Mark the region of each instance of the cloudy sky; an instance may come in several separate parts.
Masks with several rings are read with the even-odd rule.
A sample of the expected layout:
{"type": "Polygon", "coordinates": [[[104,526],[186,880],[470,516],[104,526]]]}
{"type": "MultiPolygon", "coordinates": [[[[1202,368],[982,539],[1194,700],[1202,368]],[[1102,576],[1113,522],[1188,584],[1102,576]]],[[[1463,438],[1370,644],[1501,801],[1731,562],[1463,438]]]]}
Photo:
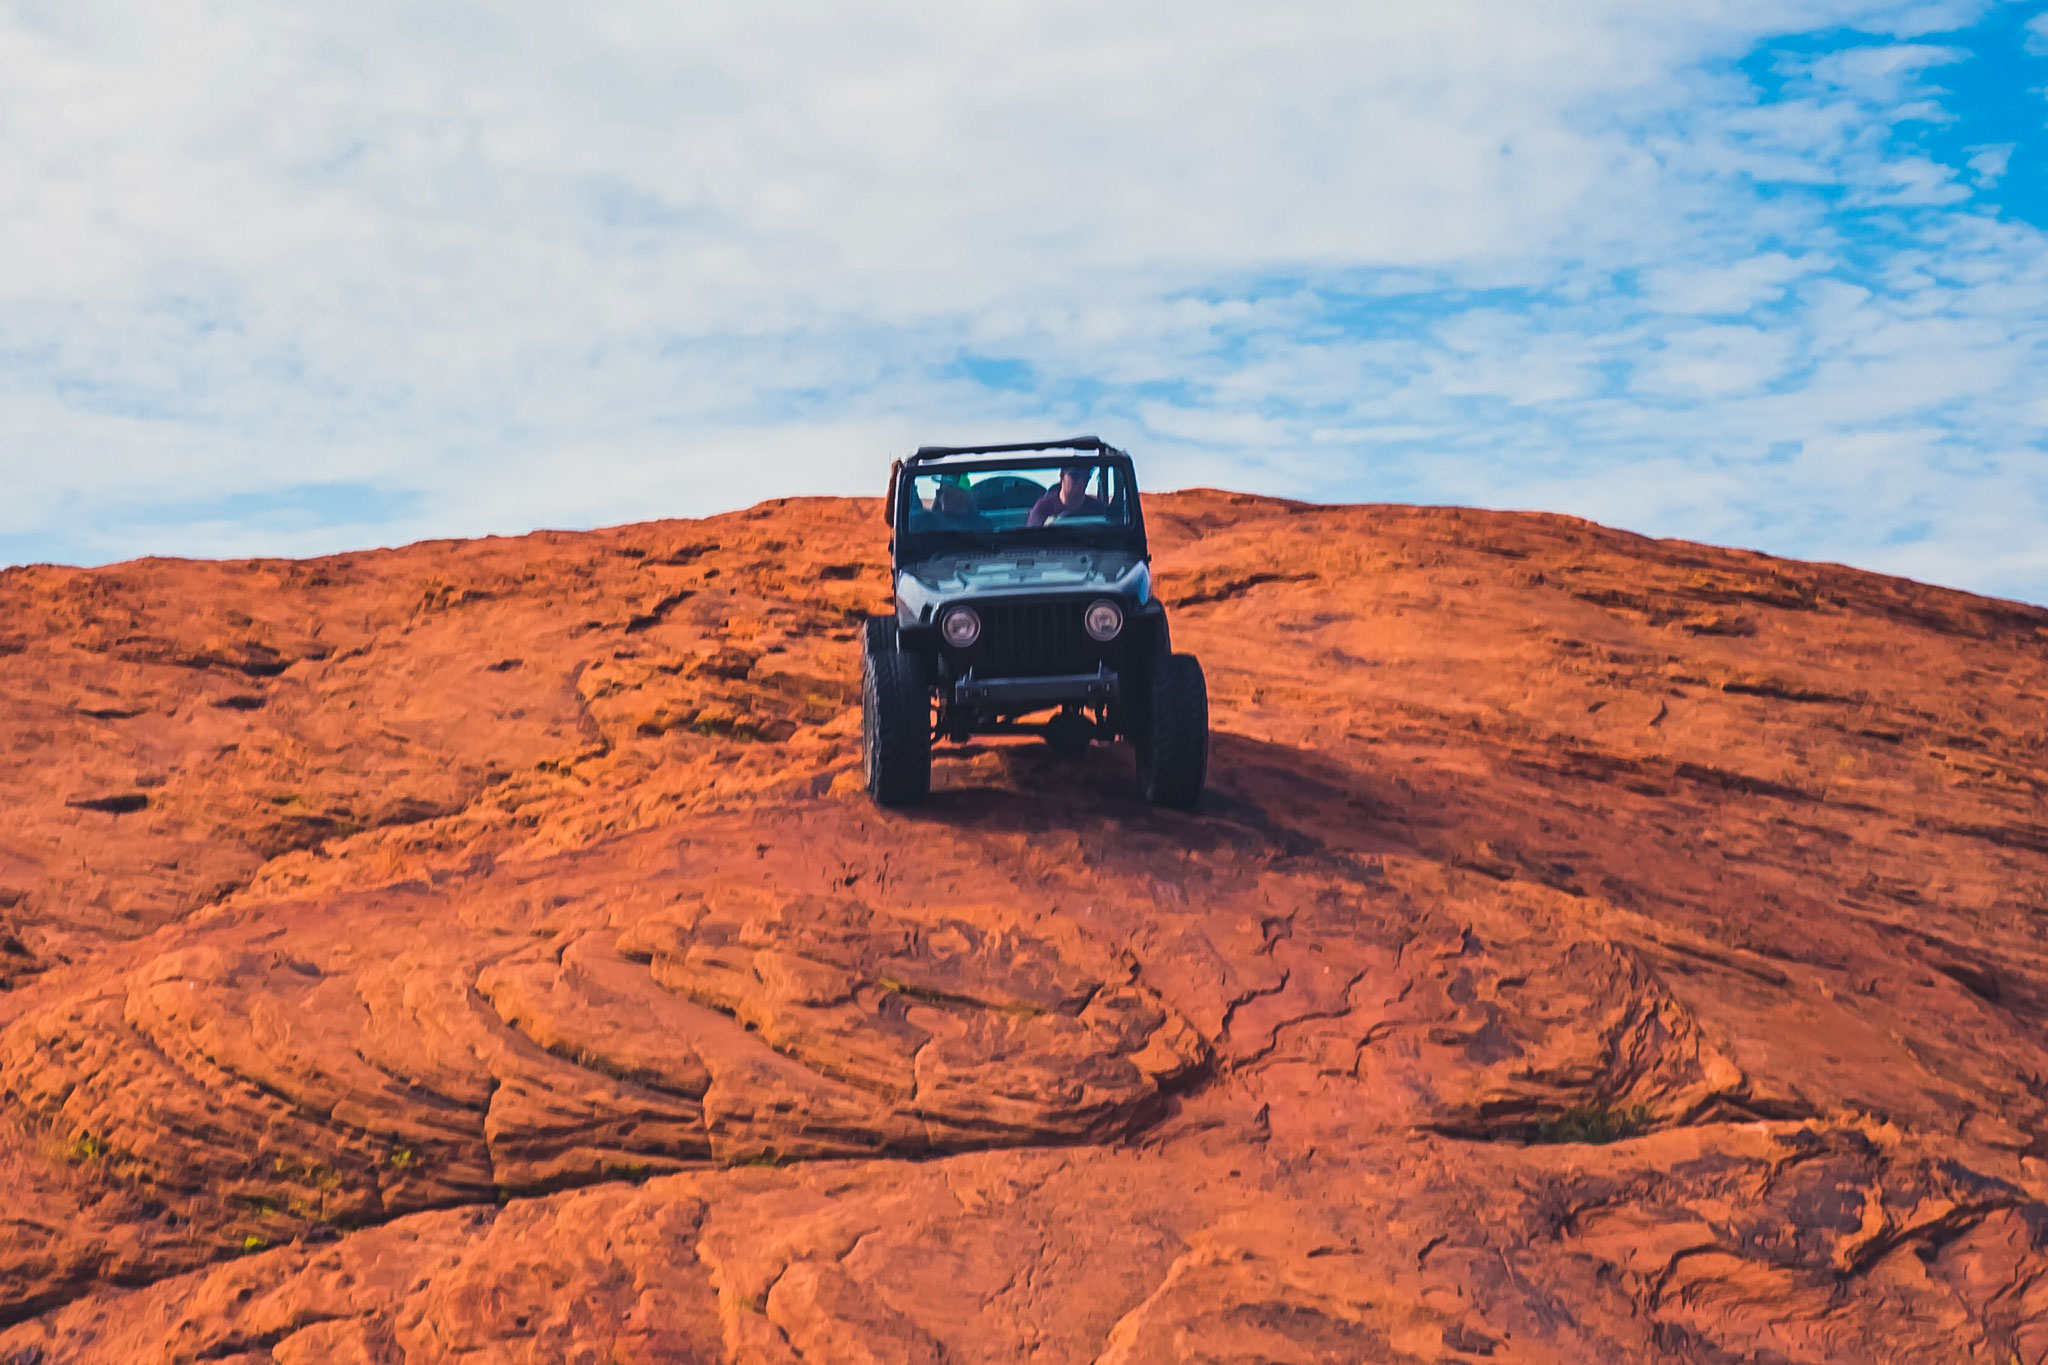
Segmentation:
{"type": "Polygon", "coordinates": [[[174,0],[0,0],[0,560],[94,563],[142,554],[310,553],[413,539],[705,513],[793,492],[878,492],[889,458],[913,444],[1095,431],[1134,450],[1152,487],[1207,483],[1324,500],[1426,501],[1565,510],[1632,529],[1836,560],[2048,602],[2048,13],[2037,0],[1553,0],[1331,0],[749,4],[174,0]]]}

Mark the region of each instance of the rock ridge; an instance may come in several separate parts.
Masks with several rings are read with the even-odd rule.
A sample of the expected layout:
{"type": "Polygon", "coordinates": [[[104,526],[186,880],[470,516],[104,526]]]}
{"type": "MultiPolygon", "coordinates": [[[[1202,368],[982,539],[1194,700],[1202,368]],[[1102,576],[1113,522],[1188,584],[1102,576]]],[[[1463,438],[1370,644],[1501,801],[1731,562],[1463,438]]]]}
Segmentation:
{"type": "Polygon", "coordinates": [[[857,790],[857,625],[887,594],[875,502],[793,498],[722,517],[288,560],[0,571],[0,808],[0,1361],[842,1361],[2048,1361],[2048,824],[2048,612],[1850,570],[1631,536],[1564,517],[1431,508],[1322,507],[1199,490],[1154,501],[1159,589],[1211,677],[1214,790],[1192,816],[1142,807],[1120,751],[1065,762],[1040,745],[975,744],[943,751],[929,807],[881,814],[857,790]]]}

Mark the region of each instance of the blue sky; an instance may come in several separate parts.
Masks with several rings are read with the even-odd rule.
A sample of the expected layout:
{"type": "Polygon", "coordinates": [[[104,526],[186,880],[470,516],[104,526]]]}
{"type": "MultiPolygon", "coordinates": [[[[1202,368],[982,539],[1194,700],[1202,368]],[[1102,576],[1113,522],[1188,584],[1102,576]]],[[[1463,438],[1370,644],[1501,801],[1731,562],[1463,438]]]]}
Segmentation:
{"type": "Polygon", "coordinates": [[[144,554],[303,554],[422,538],[700,514],[794,492],[875,492],[892,455],[918,443],[1095,431],[1134,449],[1153,487],[1206,483],[1329,500],[1439,501],[1568,511],[1629,528],[1856,564],[2011,597],[2048,599],[2048,15],[2019,0],[1727,0],[1658,7],[1612,0],[1243,6],[1199,0],[1091,3],[611,5],[589,16],[542,4],[371,0],[345,7],[278,7],[237,0],[0,0],[0,561],[100,562],[144,554]]]}

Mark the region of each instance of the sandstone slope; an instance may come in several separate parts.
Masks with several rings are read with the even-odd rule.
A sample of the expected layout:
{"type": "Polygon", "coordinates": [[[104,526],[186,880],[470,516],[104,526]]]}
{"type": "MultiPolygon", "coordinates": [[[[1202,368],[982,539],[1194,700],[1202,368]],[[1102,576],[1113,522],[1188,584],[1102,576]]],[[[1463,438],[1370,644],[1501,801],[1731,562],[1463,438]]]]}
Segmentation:
{"type": "Polygon", "coordinates": [[[929,807],[882,815],[857,789],[856,622],[887,594],[875,503],[797,499],[718,518],[287,561],[10,569],[0,584],[0,1182],[0,1361],[1225,1362],[2048,1361],[2048,613],[1842,569],[1628,536],[1564,518],[1392,507],[1312,507],[1199,491],[1153,501],[1159,585],[1211,680],[1212,792],[1193,816],[1141,807],[1120,749],[1068,764],[1033,742],[943,749],[929,807]]]}

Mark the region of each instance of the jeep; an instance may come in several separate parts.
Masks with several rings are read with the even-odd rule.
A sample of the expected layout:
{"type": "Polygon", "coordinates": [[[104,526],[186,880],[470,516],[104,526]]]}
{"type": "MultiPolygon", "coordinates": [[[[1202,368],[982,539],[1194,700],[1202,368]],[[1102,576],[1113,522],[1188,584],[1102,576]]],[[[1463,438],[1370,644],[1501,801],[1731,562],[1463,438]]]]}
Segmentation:
{"type": "Polygon", "coordinates": [[[894,612],[865,622],[862,670],[862,755],[866,790],[882,806],[912,805],[929,795],[933,745],[984,736],[1037,735],[1063,755],[1080,755],[1092,742],[1130,741],[1143,796],[1154,804],[1188,809],[1199,800],[1205,780],[1208,736],[1206,683],[1197,658],[1172,652],[1166,610],[1153,595],[1143,514],[1130,456],[1093,436],[1048,442],[970,447],[925,447],[892,466],[884,512],[891,537],[894,612]]]}

